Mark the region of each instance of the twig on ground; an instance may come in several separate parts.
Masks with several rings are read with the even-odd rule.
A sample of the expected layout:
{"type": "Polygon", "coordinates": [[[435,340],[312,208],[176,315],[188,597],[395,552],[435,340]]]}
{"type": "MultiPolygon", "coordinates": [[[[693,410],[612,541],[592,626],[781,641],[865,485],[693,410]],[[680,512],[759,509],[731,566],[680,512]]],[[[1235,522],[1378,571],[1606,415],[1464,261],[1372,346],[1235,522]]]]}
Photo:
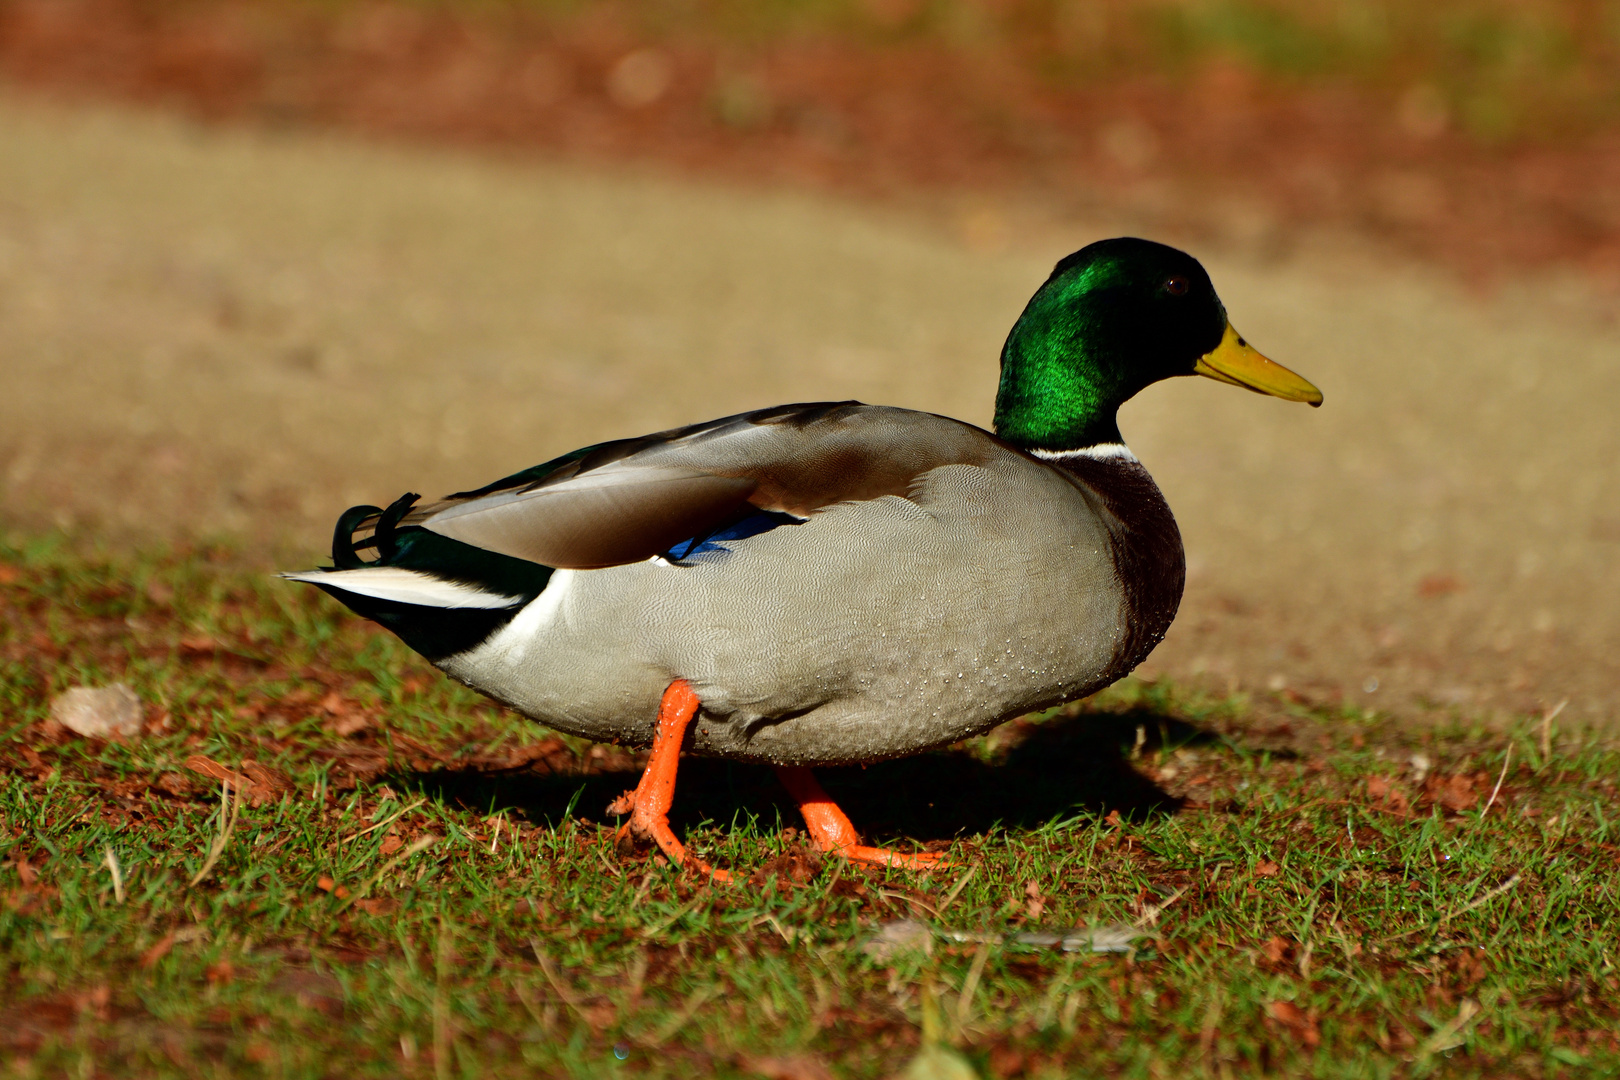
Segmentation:
{"type": "Polygon", "coordinates": [[[942,917],[976,873],[979,868],[978,863],[968,869],[964,874],[960,876],[948,891],[941,901],[936,912],[936,916],[942,917]]]}
{"type": "Polygon", "coordinates": [[[1509,741],[1504,758],[1504,763],[1488,800],[1481,812],[1481,821],[1483,819],[1496,800],[1505,778],[1512,757],[1513,745],[1509,741]]]}
{"type": "Polygon", "coordinates": [[[1540,741],[1541,757],[1544,766],[1551,756],[1551,745],[1552,723],[1569,703],[1570,699],[1566,697],[1557,704],[1544,712],[1541,725],[1540,741]]]}
{"type": "Polygon", "coordinates": [[[421,798],[367,828],[354,833],[340,841],[340,843],[348,843],[393,823],[405,814],[426,802],[426,798],[421,798]]]}
{"type": "Polygon", "coordinates": [[[623,877],[623,871],[609,860],[599,847],[594,850],[599,860],[608,872],[610,876],[618,878],[623,877]]]}
{"type": "Polygon", "coordinates": [[[451,1073],[451,1036],[449,1028],[449,1004],[445,984],[449,971],[450,937],[444,917],[441,913],[436,954],[433,1017],[434,1064],[436,1080],[449,1080],[451,1073]]]}
{"type": "Polygon", "coordinates": [[[343,904],[338,910],[366,897],[374,886],[389,872],[407,859],[435,844],[442,838],[436,835],[430,834],[420,837],[387,862],[375,873],[352,895],[344,900],[343,904]]]}
{"type": "Polygon", "coordinates": [[[110,873],[116,901],[120,905],[124,903],[126,896],[121,865],[110,843],[109,843],[104,845],[104,862],[110,873]]]}
{"type": "Polygon", "coordinates": [[[645,939],[654,938],[672,926],[680,919],[695,909],[704,898],[703,894],[699,894],[664,921],[642,931],[641,936],[645,939]]]}
{"type": "Polygon", "coordinates": [[[720,993],[720,987],[712,984],[701,988],[690,995],[679,1013],[661,1028],[649,1039],[639,1040],[643,1046],[650,1048],[660,1047],[677,1033],[696,1013],[706,1002],[720,993]]]}
{"type": "Polygon", "coordinates": [[[891,890],[878,889],[878,894],[885,898],[901,900],[932,913],[936,918],[940,916],[940,910],[929,904],[909,894],[891,890]]]}
{"type": "Polygon", "coordinates": [[[1416,927],[1384,939],[1385,943],[1399,940],[1427,930],[1437,930],[1451,920],[1483,905],[1515,887],[1522,880],[1522,874],[1516,871],[1508,880],[1462,907],[1443,915],[1429,927],[1416,927]]]}
{"type": "Polygon", "coordinates": [[[958,1000],[956,1014],[957,1026],[959,1030],[965,1028],[971,1016],[974,998],[989,956],[990,942],[983,942],[978,947],[958,1000]]]}
{"type": "Polygon", "coordinates": [[[219,829],[203,865],[188,883],[188,888],[194,888],[211,873],[224,850],[235,827],[244,795],[239,790],[233,803],[231,796],[232,785],[225,780],[222,784],[222,797],[219,829]]]}
{"type": "Polygon", "coordinates": [[[1160,904],[1151,904],[1144,906],[1140,915],[1133,925],[1139,928],[1151,925],[1156,925],[1159,916],[1182,897],[1187,891],[1188,887],[1184,886],[1175,892],[1160,904]]]}
{"type": "Polygon", "coordinates": [[[563,983],[550,958],[541,945],[538,938],[531,937],[530,942],[532,950],[547,980],[562,1002],[583,1021],[588,1021],[583,1008],[576,995],[563,983]]]}
{"type": "Polygon", "coordinates": [[[1437,1028],[1415,1053],[1413,1061],[1421,1062],[1434,1055],[1453,1049],[1463,1044],[1466,1030],[1483,1010],[1480,1004],[1472,999],[1465,999],[1459,1007],[1457,1015],[1451,1020],[1437,1028]]]}
{"type": "Polygon", "coordinates": [[[520,1002],[539,1028],[545,1033],[550,1034],[550,1025],[546,1023],[546,1018],[538,1007],[527,985],[520,981],[514,981],[513,990],[520,1002]]]}

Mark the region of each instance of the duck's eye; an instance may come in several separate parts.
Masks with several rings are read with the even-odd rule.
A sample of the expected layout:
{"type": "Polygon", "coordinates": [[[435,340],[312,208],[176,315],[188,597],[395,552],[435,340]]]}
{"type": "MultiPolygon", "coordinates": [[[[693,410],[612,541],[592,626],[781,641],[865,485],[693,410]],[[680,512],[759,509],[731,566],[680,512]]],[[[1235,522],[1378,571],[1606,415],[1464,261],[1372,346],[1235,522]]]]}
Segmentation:
{"type": "Polygon", "coordinates": [[[1174,276],[1167,280],[1164,285],[1164,290],[1173,296],[1180,296],[1185,295],[1188,291],[1189,286],[1186,278],[1181,276],[1174,276]]]}

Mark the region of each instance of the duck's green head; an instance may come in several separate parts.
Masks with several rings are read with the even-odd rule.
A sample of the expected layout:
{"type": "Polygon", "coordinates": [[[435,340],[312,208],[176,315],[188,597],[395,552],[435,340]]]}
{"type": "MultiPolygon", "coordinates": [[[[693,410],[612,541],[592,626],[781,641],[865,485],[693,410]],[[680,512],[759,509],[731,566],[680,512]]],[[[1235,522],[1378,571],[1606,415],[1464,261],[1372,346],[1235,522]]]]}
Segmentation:
{"type": "Polygon", "coordinates": [[[1199,374],[1270,395],[1320,406],[1322,394],[1306,380],[1255,352],[1233,329],[1206,272],[1195,258],[1168,246],[1132,237],[1098,241],[1061,260],[1027,305],[1004,345],[995,419],[996,432],[1017,446],[1055,451],[1072,450],[1121,441],[1116,421],[1117,408],[1148,384],[1173,376],[1199,374]]]}

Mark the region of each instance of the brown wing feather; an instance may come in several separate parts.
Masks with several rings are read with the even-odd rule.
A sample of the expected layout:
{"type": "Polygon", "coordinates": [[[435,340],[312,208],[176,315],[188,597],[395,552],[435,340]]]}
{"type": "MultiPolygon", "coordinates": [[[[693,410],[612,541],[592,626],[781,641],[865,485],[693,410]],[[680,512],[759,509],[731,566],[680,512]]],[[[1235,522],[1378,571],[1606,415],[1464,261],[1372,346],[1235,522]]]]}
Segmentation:
{"type": "Polygon", "coordinates": [[[640,561],[760,509],[805,516],[834,503],[891,495],[906,496],[920,475],[945,463],[977,464],[1005,447],[982,429],[934,415],[849,402],[779,407],[615,444],[558,467],[538,480],[418,507],[406,521],[488,550],[560,568],[596,568],[640,561]]]}
{"type": "Polygon", "coordinates": [[[436,533],[506,555],[560,568],[597,568],[644,560],[683,540],[708,532],[743,513],[755,483],[745,478],[723,477],[691,470],[655,467],[586,474],[583,478],[504,499],[448,507],[422,523],[436,533]],[[606,482],[587,483],[595,476],[606,482]]]}

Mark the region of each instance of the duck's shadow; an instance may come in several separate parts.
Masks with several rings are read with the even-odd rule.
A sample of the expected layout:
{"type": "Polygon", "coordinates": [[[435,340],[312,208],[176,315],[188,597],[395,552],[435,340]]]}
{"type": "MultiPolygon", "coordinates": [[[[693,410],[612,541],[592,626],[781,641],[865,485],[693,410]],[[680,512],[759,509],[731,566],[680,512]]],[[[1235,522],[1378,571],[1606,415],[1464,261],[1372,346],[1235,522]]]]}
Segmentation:
{"type": "MultiPolygon", "coordinates": [[[[1078,814],[1106,815],[1114,810],[1127,819],[1175,813],[1182,803],[1132,766],[1132,754],[1213,742],[1217,737],[1184,721],[1144,710],[1125,713],[1082,713],[1022,727],[1013,746],[986,762],[966,749],[954,749],[869,765],[818,769],[816,775],[865,836],[877,840],[899,836],[925,841],[980,834],[997,826],[1025,830],[1078,814]]],[[[432,798],[484,812],[511,810],[537,824],[559,824],[571,815],[603,821],[607,804],[638,781],[639,773],[630,770],[568,775],[438,770],[394,775],[390,782],[413,788],[432,798]]],[[[768,766],[689,757],[682,761],[671,822],[677,833],[706,821],[726,824],[756,817],[766,824],[802,825],[795,807],[768,766]]]]}

